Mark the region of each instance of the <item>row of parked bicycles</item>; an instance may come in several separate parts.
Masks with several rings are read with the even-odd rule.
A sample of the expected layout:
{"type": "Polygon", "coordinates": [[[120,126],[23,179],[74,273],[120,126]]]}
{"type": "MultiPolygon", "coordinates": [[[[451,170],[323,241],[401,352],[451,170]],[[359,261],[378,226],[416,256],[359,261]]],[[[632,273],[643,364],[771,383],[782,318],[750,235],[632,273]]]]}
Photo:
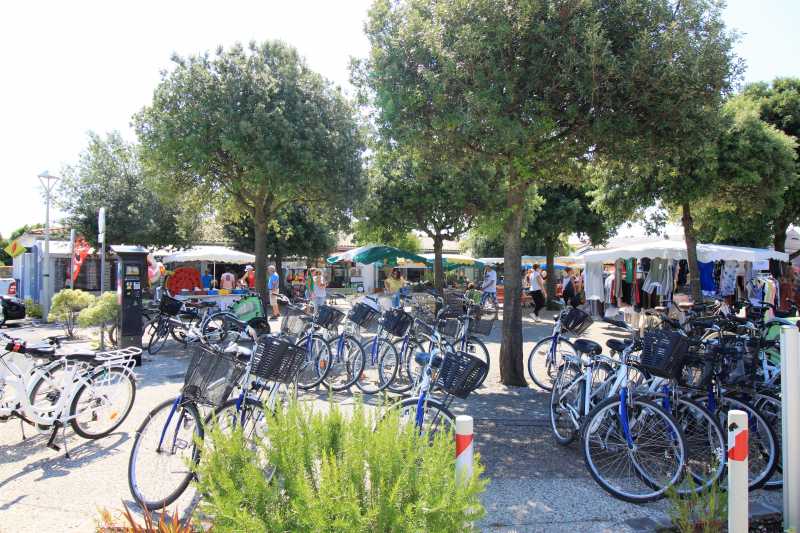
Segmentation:
{"type": "MultiPolygon", "coordinates": [[[[162,402],[147,415],[137,430],[128,466],[128,481],[134,499],[148,509],[162,508],[177,500],[190,484],[202,452],[204,438],[212,425],[224,431],[239,427],[249,443],[261,442],[267,434],[268,419],[276,406],[303,391],[318,388],[340,392],[350,390],[373,394],[384,391],[402,394],[388,409],[398,409],[402,422],[416,425],[428,436],[453,428],[455,419],[449,408],[454,398],[465,398],[485,381],[490,362],[487,348],[478,336],[490,333],[497,311],[488,312],[460,297],[427,296],[426,303],[413,297],[403,297],[404,307],[383,309],[375,299],[364,297],[346,312],[327,304],[311,310],[306,302],[281,297],[284,313],[276,332],[242,319],[231,312],[211,312],[187,330],[190,334],[176,340],[192,346],[192,355],[180,395],[162,402]]],[[[155,323],[169,323],[176,330],[186,306],[162,298],[155,323]]],[[[273,475],[265,460],[263,467],[266,475],[273,475]]]]}
{"type": "Polygon", "coordinates": [[[680,495],[705,491],[726,476],[727,412],[737,408],[747,413],[749,426],[749,489],[782,487],[781,459],[780,327],[796,324],[796,319],[778,318],[764,319],[768,303],[756,307],[745,301],[746,317],[737,316],[723,301],[691,307],[682,321],[671,319],[666,312],[654,312],[643,318],[648,326],[636,330],[619,320],[607,320],[610,326],[629,338],[607,340],[607,355],[596,341],[566,336],[580,336],[592,322],[586,313],[576,308],[566,309],[556,316],[552,335],[538,342],[529,355],[527,368],[533,382],[550,393],[550,417],[552,433],[559,444],[566,445],[578,440],[588,470],[597,483],[616,498],[632,502],[648,502],[664,497],[670,490],[680,495]]]}

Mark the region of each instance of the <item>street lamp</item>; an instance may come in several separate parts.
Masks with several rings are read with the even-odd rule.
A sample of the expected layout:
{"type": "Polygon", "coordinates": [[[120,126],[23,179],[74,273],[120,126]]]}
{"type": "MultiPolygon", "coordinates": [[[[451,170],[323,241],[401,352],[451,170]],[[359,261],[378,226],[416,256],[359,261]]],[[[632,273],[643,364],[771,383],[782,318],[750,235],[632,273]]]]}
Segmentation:
{"type": "Polygon", "coordinates": [[[49,249],[50,233],[50,204],[52,191],[56,183],[60,178],[51,174],[46,170],[37,176],[45,191],[46,203],[45,244],[45,248],[42,275],[43,281],[40,290],[40,302],[42,306],[43,314],[43,319],[46,323],[49,312],[52,287],[50,277],[50,253],[49,249]]]}

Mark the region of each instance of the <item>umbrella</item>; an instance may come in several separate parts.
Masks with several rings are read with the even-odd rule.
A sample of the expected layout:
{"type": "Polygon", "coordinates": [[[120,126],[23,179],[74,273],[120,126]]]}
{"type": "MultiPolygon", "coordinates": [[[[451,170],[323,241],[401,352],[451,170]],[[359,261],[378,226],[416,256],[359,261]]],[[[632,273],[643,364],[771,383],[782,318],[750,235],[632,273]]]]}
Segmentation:
{"type": "Polygon", "coordinates": [[[327,262],[331,264],[343,261],[348,261],[366,264],[370,264],[380,262],[391,264],[396,263],[397,259],[401,258],[416,262],[427,262],[425,258],[419,255],[393,247],[384,245],[367,245],[328,257],[327,262]]]}

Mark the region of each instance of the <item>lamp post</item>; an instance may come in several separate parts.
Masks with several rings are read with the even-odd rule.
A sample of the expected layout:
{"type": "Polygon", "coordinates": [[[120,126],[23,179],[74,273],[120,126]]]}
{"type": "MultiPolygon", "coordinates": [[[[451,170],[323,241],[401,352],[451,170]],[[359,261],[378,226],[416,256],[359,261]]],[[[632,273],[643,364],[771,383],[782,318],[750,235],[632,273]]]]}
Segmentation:
{"type": "Polygon", "coordinates": [[[49,245],[50,237],[50,204],[52,191],[59,177],[51,175],[47,170],[37,176],[45,191],[46,203],[45,242],[45,248],[42,275],[42,285],[40,288],[40,302],[42,306],[43,319],[46,323],[49,312],[51,296],[50,263],[49,245]]]}

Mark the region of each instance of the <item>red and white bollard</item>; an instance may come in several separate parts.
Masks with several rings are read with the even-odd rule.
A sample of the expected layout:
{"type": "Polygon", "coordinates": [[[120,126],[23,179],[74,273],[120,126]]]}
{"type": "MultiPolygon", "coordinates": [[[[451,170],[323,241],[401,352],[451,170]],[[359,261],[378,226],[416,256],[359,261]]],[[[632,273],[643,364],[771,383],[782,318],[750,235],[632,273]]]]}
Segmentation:
{"type": "Polygon", "coordinates": [[[728,467],[728,533],[747,533],[749,529],[748,458],[749,442],[748,417],[746,412],[739,410],[729,410],[727,417],[728,441],[727,461],[728,467]]]}
{"type": "Polygon", "coordinates": [[[473,472],[472,468],[473,462],[473,417],[465,415],[458,415],[455,420],[455,429],[456,433],[455,437],[456,445],[456,461],[455,468],[456,482],[460,485],[468,483],[472,476],[473,472]]]}

